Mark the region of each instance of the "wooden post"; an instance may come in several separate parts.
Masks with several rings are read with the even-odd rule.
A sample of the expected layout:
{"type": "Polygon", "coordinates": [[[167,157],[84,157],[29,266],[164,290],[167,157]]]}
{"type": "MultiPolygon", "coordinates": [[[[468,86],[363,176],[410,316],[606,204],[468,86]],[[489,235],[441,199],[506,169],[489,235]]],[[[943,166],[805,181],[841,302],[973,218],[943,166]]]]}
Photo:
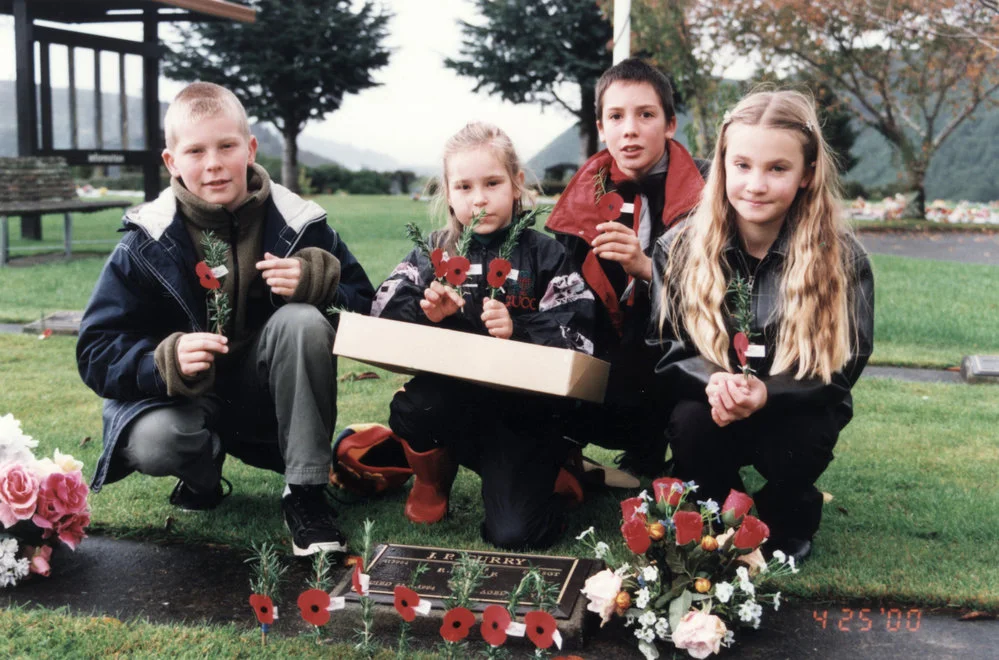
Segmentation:
{"type": "MultiPolygon", "coordinates": [[[[13,9],[15,40],[17,119],[18,133],[18,156],[34,156],[37,152],[38,140],[36,120],[35,86],[34,35],[33,19],[29,10],[27,0],[13,0],[13,9]]],[[[41,240],[41,217],[37,214],[21,215],[21,235],[22,239],[41,240]]]]}
{"type": "Polygon", "coordinates": [[[145,122],[145,145],[146,155],[143,167],[145,201],[151,201],[157,197],[160,191],[159,175],[161,158],[161,149],[160,110],[158,91],[159,69],[159,45],[157,8],[145,8],[143,21],[145,51],[143,55],[143,95],[145,122]]]}

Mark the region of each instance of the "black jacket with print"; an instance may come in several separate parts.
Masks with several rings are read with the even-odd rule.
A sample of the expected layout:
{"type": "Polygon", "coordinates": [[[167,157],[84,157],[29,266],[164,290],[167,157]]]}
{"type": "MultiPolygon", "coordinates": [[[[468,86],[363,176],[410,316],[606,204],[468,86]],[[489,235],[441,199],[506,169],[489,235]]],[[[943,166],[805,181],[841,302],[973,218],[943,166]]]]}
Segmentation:
{"type": "MultiPolygon", "coordinates": [[[[593,294],[565,256],[564,248],[555,240],[528,228],[521,235],[509,259],[512,269],[496,299],[505,302],[513,322],[512,339],[538,345],[572,349],[589,354],[593,353],[592,330],[596,308],[593,294]]],[[[418,304],[436,275],[430,260],[419,248],[414,248],[377,289],[370,315],[433,326],[418,304]]],[[[488,331],[481,319],[483,299],[491,295],[487,277],[490,262],[496,257],[509,231],[508,227],[487,235],[476,235],[470,242],[467,257],[471,265],[461,291],[465,304],[460,311],[437,324],[443,328],[486,335],[488,331]]],[[[443,232],[434,232],[428,239],[431,246],[441,245],[443,232]]]]}

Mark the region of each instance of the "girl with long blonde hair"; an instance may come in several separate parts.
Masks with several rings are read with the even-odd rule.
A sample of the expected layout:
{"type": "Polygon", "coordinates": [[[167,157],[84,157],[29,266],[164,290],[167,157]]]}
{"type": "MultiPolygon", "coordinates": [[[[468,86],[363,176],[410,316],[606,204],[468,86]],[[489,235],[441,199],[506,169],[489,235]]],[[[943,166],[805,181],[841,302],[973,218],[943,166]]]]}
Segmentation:
{"type": "Polygon", "coordinates": [[[702,199],[689,220],[659,239],[654,258],[653,297],[658,303],[658,326],[652,339],[666,351],[657,367],[673,404],[667,432],[680,478],[697,480],[703,497],[723,501],[730,489],[743,490],[738,468],[751,464],[767,479],[767,485],[754,496],[760,516],[770,526],[770,542],[764,547],[804,559],[821,519],[822,498],[814,483],[832,459],[837,436],[852,416],[851,390],[871,354],[873,331],[873,278],[867,256],[844,221],[837,196],[837,176],[833,158],[821,132],[812,99],[797,91],[762,91],[745,96],[724,118],[702,199]]]}

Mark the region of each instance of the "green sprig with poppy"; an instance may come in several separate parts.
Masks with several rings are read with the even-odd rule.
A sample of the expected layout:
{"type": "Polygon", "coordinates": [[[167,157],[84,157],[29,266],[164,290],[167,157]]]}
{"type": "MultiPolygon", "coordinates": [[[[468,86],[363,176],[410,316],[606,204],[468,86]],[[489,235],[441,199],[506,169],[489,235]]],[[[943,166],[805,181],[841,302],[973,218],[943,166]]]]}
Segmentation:
{"type": "Polygon", "coordinates": [[[512,224],[508,233],[500,247],[497,257],[491,260],[488,266],[487,281],[490,292],[490,298],[494,299],[503,289],[504,284],[512,269],[511,257],[524,231],[534,226],[541,212],[539,208],[535,207],[528,212],[523,214],[512,224]]]}
{"type": "Polygon", "coordinates": [[[742,277],[739,273],[735,273],[729,283],[726,292],[734,328],[736,332],[732,341],[742,372],[746,379],[755,374],[755,370],[749,364],[747,352],[751,340],[756,335],[752,331],[752,309],[751,302],[753,281],[742,277]]]}

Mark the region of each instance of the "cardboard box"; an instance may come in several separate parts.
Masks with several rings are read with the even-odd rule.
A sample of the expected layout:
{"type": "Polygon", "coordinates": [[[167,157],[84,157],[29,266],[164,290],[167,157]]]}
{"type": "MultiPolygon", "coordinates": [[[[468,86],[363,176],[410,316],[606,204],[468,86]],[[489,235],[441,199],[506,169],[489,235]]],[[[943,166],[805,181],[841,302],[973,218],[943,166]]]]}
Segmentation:
{"type": "Polygon", "coordinates": [[[341,312],[333,353],[400,373],[431,372],[489,385],[575,398],[602,403],[609,373],[609,363],[572,350],[547,347],[427,326],[341,312]]]}

